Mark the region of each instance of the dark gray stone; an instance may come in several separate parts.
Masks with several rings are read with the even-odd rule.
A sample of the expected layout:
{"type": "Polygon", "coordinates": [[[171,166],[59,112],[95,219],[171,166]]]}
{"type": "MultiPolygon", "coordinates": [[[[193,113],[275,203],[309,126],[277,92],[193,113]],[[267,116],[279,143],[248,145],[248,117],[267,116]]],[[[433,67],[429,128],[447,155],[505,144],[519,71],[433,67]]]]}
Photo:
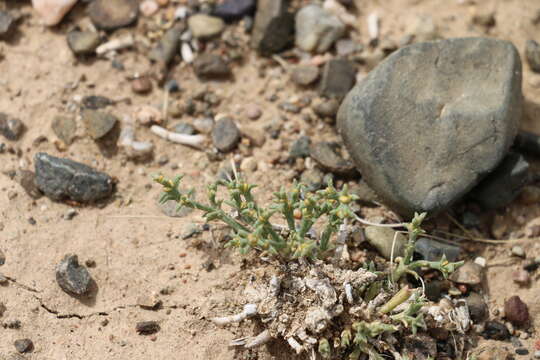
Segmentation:
{"type": "Polygon", "coordinates": [[[525,131],[520,131],[517,136],[514,144],[520,151],[536,156],[540,156],[540,137],[536,134],[525,131]]]}
{"type": "Polygon", "coordinates": [[[453,262],[458,260],[460,253],[460,247],[453,245],[440,242],[432,239],[426,238],[419,238],[415,244],[415,251],[421,255],[424,260],[431,261],[440,261],[443,255],[445,256],[447,260],[453,262]]]}
{"type": "Polygon", "coordinates": [[[55,200],[61,200],[66,198],[80,202],[90,202],[109,197],[112,193],[113,187],[113,182],[111,177],[104,173],[99,172],[88,166],[69,159],[57,158],[44,153],[37,153],[34,159],[35,165],[36,183],[39,189],[47,196],[55,200]]]}
{"type": "Polygon", "coordinates": [[[310,151],[311,139],[307,136],[301,136],[292,143],[289,153],[290,158],[294,158],[293,159],[297,158],[306,157],[310,155],[310,151]]]}
{"type": "Polygon", "coordinates": [[[173,131],[180,134],[193,135],[196,133],[196,130],[191,124],[183,122],[180,122],[174,126],[173,131]]]}
{"type": "MultiPolygon", "coordinates": [[[[6,258],[5,254],[1,249],[0,251],[0,266],[5,264],[6,258]]],[[[1,317],[3,314],[3,312],[1,312],[0,315],[1,317]]]]}
{"type": "Polygon", "coordinates": [[[116,117],[110,114],[95,110],[87,109],[82,111],[81,115],[82,117],[82,121],[85,126],[87,134],[93,139],[97,140],[103,137],[109,133],[113,129],[116,124],[118,120],[116,117]]]}
{"type": "Polygon", "coordinates": [[[31,352],[33,349],[33,341],[27,338],[23,338],[25,339],[21,339],[15,340],[14,345],[16,349],[19,353],[24,353],[31,352]]]}
{"type": "Polygon", "coordinates": [[[220,78],[227,77],[231,75],[231,71],[227,63],[218,55],[213,54],[209,53],[205,53],[198,55],[193,64],[194,70],[197,76],[201,78],[220,78]]]}
{"type": "Polygon", "coordinates": [[[283,50],[293,44],[294,36],[294,16],[286,11],[290,1],[284,0],[258,0],[257,4],[257,8],[251,40],[251,46],[257,50],[260,54],[265,56],[273,54],[283,50]]]}
{"type": "Polygon", "coordinates": [[[415,211],[435,213],[446,208],[465,194],[502,160],[515,137],[522,110],[521,77],[521,61],[515,47],[507,41],[484,38],[463,38],[416,44],[401,49],[392,54],[351,91],[341,106],[338,115],[338,126],[348,150],[366,181],[391,208],[405,216],[411,216],[415,211]]]}
{"type": "Polygon", "coordinates": [[[256,6],[256,0],[226,0],[222,2],[217,4],[214,9],[213,15],[221,18],[227,21],[231,21],[240,19],[247,15],[250,15],[254,13],[256,6]]]}
{"type": "Polygon", "coordinates": [[[495,321],[486,321],[485,324],[484,331],[482,335],[483,337],[488,339],[504,341],[510,338],[510,333],[505,325],[499,322],[495,321]]]}
{"type": "Polygon", "coordinates": [[[54,118],[51,126],[53,131],[58,138],[67,145],[71,144],[75,138],[76,134],[77,126],[75,119],[71,116],[65,116],[59,115],[54,118]]]}
{"type": "Polygon", "coordinates": [[[326,142],[319,142],[310,146],[310,155],[323,169],[339,175],[352,175],[355,171],[355,167],[352,161],[343,158],[339,153],[339,146],[334,143],[326,142]]]}
{"type": "Polygon", "coordinates": [[[30,197],[34,199],[39,199],[43,195],[37,186],[35,179],[35,175],[32,171],[24,170],[20,170],[16,172],[14,179],[21,185],[21,186],[30,197]]]}
{"type": "Polygon", "coordinates": [[[512,152],[506,156],[498,167],[475,187],[471,192],[470,196],[485,209],[494,209],[501,208],[511,203],[519,194],[528,181],[528,173],[529,165],[522,155],[512,152]]]}
{"type": "Polygon", "coordinates": [[[319,117],[323,118],[327,118],[334,119],[338,111],[340,105],[336,98],[330,99],[324,99],[318,102],[313,105],[313,110],[319,117]]]}
{"type": "Polygon", "coordinates": [[[526,59],[532,71],[540,73],[540,44],[533,40],[529,40],[526,42],[525,55],[526,59]]]}
{"type": "Polygon", "coordinates": [[[219,151],[224,152],[228,152],[234,149],[240,140],[241,136],[240,132],[234,121],[230,118],[224,118],[217,121],[214,126],[212,130],[212,140],[214,145],[219,151]]]}
{"type": "Polygon", "coordinates": [[[488,307],[484,299],[479,293],[471,292],[468,297],[465,298],[469,311],[471,318],[474,322],[479,323],[485,319],[488,314],[488,307]]]}
{"type": "Polygon", "coordinates": [[[349,92],[356,82],[356,72],[351,62],[345,59],[332,59],[325,64],[323,71],[320,89],[320,91],[324,96],[342,98],[349,92]]]}
{"type": "Polygon", "coordinates": [[[178,53],[180,38],[182,33],[185,29],[185,25],[180,23],[174,26],[165,33],[158,44],[151,50],[148,56],[152,60],[161,64],[167,64],[173,60],[174,56],[178,53]]]}
{"type": "Polygon", "coordinates": [[[297,65],[292,69],[291,76],[292,81],[298,85],[303,86],[308,86],[314,83],[319,77],[319,67],[312,65],[297,65]]]}
{"type": "Polygon", "coordinates": [[[19,139],[25,129],[25,127],[21,120],[12,117],[4,113],[0,113],[0,132],[6,139],[14,141],[19,139]]]}
{"type": "Polygon", "coordinates": [[[67,254],[56,267],[56,280],[61,289],[70,294],[79,295],[84,295],[90,290],[91,276],[86,268],[78,263],[78,256],[73,254],[67,254]]]}
{"type": "Polygon", "coordinates": [[[114,101],[106,97],[97,95],[89,95],[82,98],[82,104],[83,108],[88,109],[97,109],[104,108],[110,105],[114,105],[114,101]]]}
{"type": "Polygon", "coordinates": [[[72,30],[67,35],[67,41],[68,45],[72,51],[76,55],[86,55],[93,54],[99,45],[101,41],[99,34],[95,32],[91,31],[84,31],[72,30]]]}
{"type": "Polygon", "coordinates": [[[130,25],[136,21],[138,16],[139,4],[139,0],[93,0],[88,7],[88,13],[93,24],[100,29],[105,30],[113,30],[130,25]]]}
{"type": "Polygon", "coordinates": [[[136,325],[136,331],[141,335],[148,335],[153,334],[159,331],[160,330],[160,326],[158,322],[156,321],[141,321],[143,322],[138,322],[136,325]]]}

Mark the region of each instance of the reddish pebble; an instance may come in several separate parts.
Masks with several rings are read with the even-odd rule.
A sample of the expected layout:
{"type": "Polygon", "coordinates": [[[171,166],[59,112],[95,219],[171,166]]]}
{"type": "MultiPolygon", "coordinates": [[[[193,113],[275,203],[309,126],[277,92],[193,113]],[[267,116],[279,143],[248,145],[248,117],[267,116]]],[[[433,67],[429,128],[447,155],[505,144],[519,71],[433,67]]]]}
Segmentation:
{"type": "Polygon", "coordinates": [[[140,94],[145,94],[151,91],[152,89],[152,84],[149,78],[145,76],[134,79],[132,82],[132,88],[133,92],[140,94]]]}
{"type": "Polygon", "coordinates": [[[513,272],[513,281],[518,284],[521,285],[528,285],[530,281],[530,277],[528,272],[526,270],[520,269],[513,272]]]}
{"type": "Polygon", "coordinates": [[[179,256],[182,257],[186,257],[187,255],[187,253],[183,252],[185,253],[180,253],[179,256]]]}
{"type": "Polygon", "coordinates": [[[533,346],[535,346],[535,350],[540,351],[540,339],[539,339],[535,341],[535,345],[533,346]]]}
{"type": "Polygon", "coordinates": [[[468,288],[467,285],[463,284],[458,284],[457,287],[462,294],[466,294],[468,292],[468,288]]]}
{"type": "Polygon", "coordinates": [[[529,320],[529,313],[527,305],[521,300],[519,296],[513,296],[506,300],[504,305],[505,315],[506,319],[513,324],[518,326],[526,324],[529,320]]]}
{"type": "Polygon", "coordinates": [[[191,269],[191,265],[188,264],[184,266],[184,269],[191,269]]]}
{"type": "Polygon", "coordinates": [[[157,340],[157,336],[154,335],[150,337],[150,340],[154,342],[157,340]]]}
{"type": "Polygon", "coordinates": [[[245,110],[246,112],[246,116],[251,120],[255,120],[259,119],[262,114],[262,112],[258,106],[254,104],[251,104],[247,105],[245,110]]]}

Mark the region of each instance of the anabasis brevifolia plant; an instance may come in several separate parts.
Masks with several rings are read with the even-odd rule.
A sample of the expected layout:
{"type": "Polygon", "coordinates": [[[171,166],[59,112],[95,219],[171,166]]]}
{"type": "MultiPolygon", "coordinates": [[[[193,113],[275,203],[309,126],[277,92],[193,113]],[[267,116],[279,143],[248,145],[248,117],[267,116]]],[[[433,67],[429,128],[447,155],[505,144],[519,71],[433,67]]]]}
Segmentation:
{"type": "Polygon", "coordinates": [[[282,189],[274,194],[274,200],[267,206],[259,206],[252,193],[255,187],[238,177],[228,180],[220,180],[208,186],[208,202],[204,203],[194,200],[192,192],[183,192],[179,188],[182,177],[168,179],[160,175],[153,179],[164,188],[161,202],[176,201],[179,207],[187,207],[202,210],[207,221],[219,220],[230,226],[233,236],[226,246],[237,248],[243,253],[254,250],[275,256],[286,271],[276,269],[276,273],[245,288],[246,303],[241,313],[212,319],[218,326],[240,321],[250,317],[258,317],[266,329],[255,336],[234,340],[232,344],[252,348],[263,344],[274,338],[282,338],[298,353],[310,350],[313,358],[317,352],[324,358],[357,359],[364,353],[374,360],[382,359],[381,354],[390,354],[397,359],[404,359],[403,346],[397,338],[401,336],[415,335],[418,330],[427,330],[426,313],[439,326],[453,327],[462,332],[468,319],[460,319],[460,325],[455,327],[456,319],[461,312],[444,311],[429,305],[421,288],[411,289],[406,276],[410,275],[424,283],[417,271],[422,268],[439,270],[445,278],[462,263],[450,263],[444,258],[435,262],[413,259],[415,241],[423,232],[421,224],[427,214],[417,214],[407,226],[409,238],[403,257],[391,263],[387,271],[376,271],[373,264],[354,270],[341,268],[328,260],[344,242],[335,239],[346,233],[347,222],[358,218],[350,207],[356,196],[349,193],[346,187],[339,191],[330,183],[324,190],[308,191],[304,185],[297,183],[288,191],[282,189]],[[229,199],[218,199],[218,188],[226,188],[229,199]]]}

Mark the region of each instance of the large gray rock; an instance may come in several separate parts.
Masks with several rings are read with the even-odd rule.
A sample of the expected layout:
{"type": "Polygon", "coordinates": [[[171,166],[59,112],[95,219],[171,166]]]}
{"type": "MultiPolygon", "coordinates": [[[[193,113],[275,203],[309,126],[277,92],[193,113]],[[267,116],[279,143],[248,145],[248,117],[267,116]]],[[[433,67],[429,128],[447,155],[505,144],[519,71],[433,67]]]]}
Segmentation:
{"type": "Polygon", "coordinates": [[[323,53],[330,49],[334,42],[345,34],[345,26],[338,17],[328,12],[316,4],[309,4],[301,9],[296,15],[295,19],[296,31],[296,45],[300,48],[305,51],[323,53]]]}
{"type": "Polygon", "coordinates": [[[521,74],[521,61],[515,47],[507,41],[484,38],[463,38],[416,44],[401,49],[386,59],[347,95],[338,112],[338,126],[348,150],[366,181],[392,209],[408,217],[415,211],[434,213],[446,208],[467,192],[501,161],[514,139],[522,111],[521,74]]]}
{"type": "Polygon", "coordinates": [[[34,160],[35,164],[36,184],[43,193],[54,200],[62,200],[67,198],[79,202],[90,202],[102,199],[108,197],[112,194],[113,186],[112,178],[105,173],[99,172],[88,166],[69,159],[64,159],[51,156],[45,153],[36,153],[34,160]]]}

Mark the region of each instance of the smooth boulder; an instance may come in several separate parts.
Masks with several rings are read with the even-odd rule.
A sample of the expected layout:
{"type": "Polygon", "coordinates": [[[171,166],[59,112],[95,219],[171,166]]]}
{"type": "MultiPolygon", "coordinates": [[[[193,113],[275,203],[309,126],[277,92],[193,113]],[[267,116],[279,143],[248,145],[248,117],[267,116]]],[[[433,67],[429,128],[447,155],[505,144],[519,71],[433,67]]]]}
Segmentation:
{"type": "Polygon", "coordinates": [[[405,47],[392,54],[351,90],[342,104],[338,114],[338,127],[351,156],[366,181],[393,210],[405,216],[411,216],[415,211],[433,213],[443,210],[463,196],[501,161],[514,139],[522,113],[521,64],[518,52],[510,42],[486,38],[461,38],[432,42],[420,43],[405,47]]]}

